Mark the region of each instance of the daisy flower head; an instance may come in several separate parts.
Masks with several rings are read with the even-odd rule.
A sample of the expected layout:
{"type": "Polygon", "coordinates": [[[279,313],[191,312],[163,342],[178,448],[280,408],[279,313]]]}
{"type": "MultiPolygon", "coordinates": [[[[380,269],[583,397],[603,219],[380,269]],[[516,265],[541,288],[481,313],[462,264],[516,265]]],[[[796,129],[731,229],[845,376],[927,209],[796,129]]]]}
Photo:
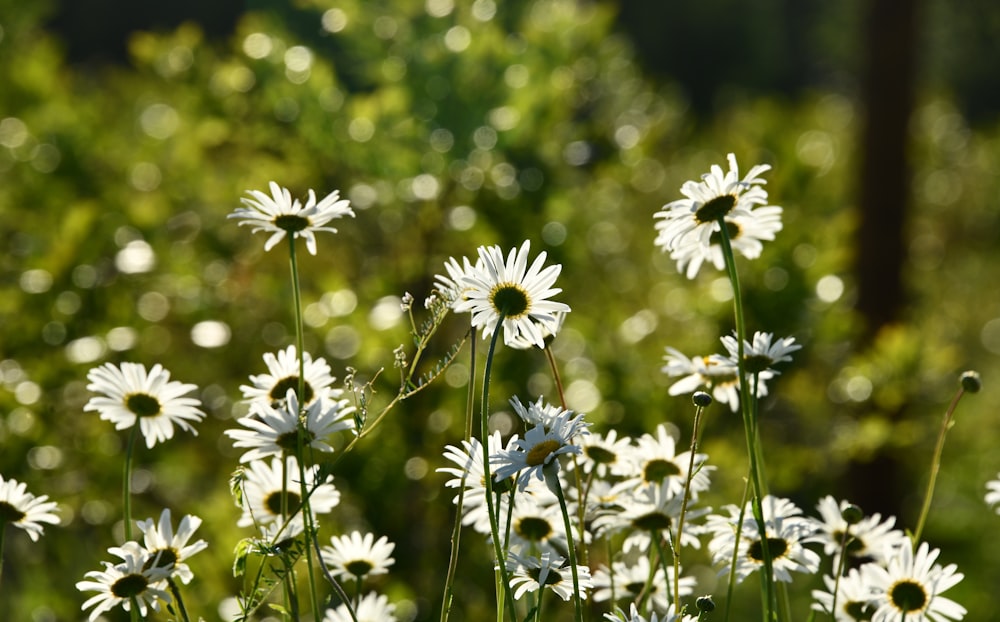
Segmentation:
{"type": "MultiPolygon", "coordinates": [[[[689,475],[689,467],[692,463],[691,451],[686,451],[676,455],[676,442],[664,424],[657,425],[655,436],[647,433],[636,439],[636,443],[625,450],[624,459],[631,467],[625,472],[626,478],[633,481],[639,486],[664,487],[665,491],[673,495],[681,495],[689,475]]],[[[693,463],[694,469],[690,477],[690,491],[694,497],[710,487],[710,473],[715,468],[706,464],[708,456],[704,454],[695,454],[693,463]]]]}
{"type": "Polygon", "coordinates": [[[98,394],[90,399],[84,407],[84,411],[98,411],[101,419],[113,422],[117,430],[128,429],[137,423],[149,449],[159,442],[173,438],[175,425],[197,436],[197,432],[189,422],[200,422],[206,414],[199,410],[199,400],[184,396],[198,387],[194,385],[170,380],[170,373],[157,363],[149,371],[141,364],[125,362],[118,366],[107,363],[88,372],[88,390],[98,394]]]}
{"type": "Polygon", "coordinates": [[[609,612],[604,615],[606,621],[611,622],[697,622],[698,618],[697,616],[676,613],[675,607],[672,603],[663,616],[659,618],[656,613],[651,613],[649,617],[642,616],[636,606],[633,602],[628,613],[618,607],[614,613],[609,612]]]}
{"type": "MultiPolygon", "coordinates": [[[[681,377],[667,390],[671,396],[693,393],[700,390],[709,391],[715,401],[729,405],[733,412],[739,411],[739,370],[737,365],[727,357],[717,354],[690,358],[672,347],[667,347],[664,359],[666,363],[660,370],[671,377],[681,377]]],[[[757,398],[767,396],[766,381],[774,376],[773,372],[764,370],[757,377],[757,398]]]]}
{"type": "Polygon", "coordinates": [[[812,590],[813,600],[812,609],[826,615],[833,613],[833,619],[837,622],[859,622],[871,620],[875,609],[872,603],[871,591],[857,568],[851,568],[846,575],[842,576],[837,580],[829,576],[824,576],[823,580],[826,586],[826,591],[820,590],[812,590]]]}
{"type": "MultiPolygon", "coordinates": [[[[647,552],[652,545],[651,534],[669,533],[672,541],[683,546],[701,547],[699,537],[703,529],[688,519],[683,526],[683,531],[678,538],[677,529],[678,520],[685,502],[684,497],[671,492],[669,485],[635,487],[633,482],[622,482],[621,486],[624,492],[617,497],[615,506],[598,514],[593,523],[593,528],[598,535],[605,536],[624,530],[630,534],[623,545],[624,550],[635,548],[647,552]]],[[[708,508],[692,509],[689,505],[685,515],[691,520],[708,513],[708,508]]]]}
{"type": "MultiPolygon", "coordinates": [[[[646,593],[654,606],[659,612],[667,611],[671,600],[674,599],[673,591],[674,568],[669,566],[669,578],[662,567],[655,568],[655,572],[651,572],[649,556],[637,555],[634,562],[614,561],[610,570],[602,565],[592,574],[593,588],[593,599],[596,603],[611,600],[615,602],[625,599],[636,601],[646,593]]],[[[678,597],[687,597],[693,593],[696,581],[693,577],[680,577],[678,597]]]]}
{"type": "Polygon", "coordinates": [[[435,287],[452,307],[466,300],[466,293],[471,286],[466,282],[475,272],[483,268],[480,260],[474,265],[467,257],[463,257],[461,263],[451,256],[444,264],[447,275],[435,274],[435,287]]]}
{"type": "Polygon", "coordinates": [[[329,221],[346,216],[355,216],[347,199],[340,199],[339,191],[335,190],[317,202],[315,193],[311,188],[308,192],[308,198],[304,206],[298,199],[293,199],[289,190],[272,181],[269,183],[270,195],[257,190],[247,190],[249,196],[241,199],[243,205],[227,216],[240,220],[239,225],[253,226],[252,233],[261,231],[271,234],[265,245],[265,251],[269,251],[288,234],[292,240],[299,237],[305,239],[308,251],[313,255],[317,254],[315,233],[321,231],[336,233],[336,228],[325,226],[329,221]]]}
{"type": "Polygon", "coordinates": [[[598,478],[604,478],[609,475],[620,476],[625,475],[628,469],[625,458],[631,447],[631,439],[627,437],[619,439],[616,430],[610,428],[606,434],[592,433],[578,437],[576,442],[581,448],[581,458],[579,466],[585,474],[595,473],[598,478]]]}
{"type": "Polygon", "coordinates": [[[58,503],[49,501],[47,495],[36,496],[28,491],[26,485],[13,479],[5,479],[0,474],[0,531],[4,530],[8,523],[25,531],[31,540],[37,542],[44,529],[41,523],[58,524],[60,519],[55,513],[58,503]]]}
{"type": "MultiPolygon", "coordinates": [[[[396,622],[395,605],[389,602],[387,596],[370,592],[360,599],[355,609],[355,614],[357,622],[396,622]]],[[[322,622],[353,622],[354,618],[351,614],[346,604],[341,603],[336,609],[327,610],[322,622]]]]}
{"type": "Polygon", "coordinates": [[[333,400],[326,397],[328,391],[321,392],[320,397],[308,406],[300,421],[300,407],[294,390],[289,389],[285,400],[276,407],[258,402],[251,403],[251,414],[236,421],[247,429],[230,429],[223,433],[234,440],[234,447],[249,449],[239,458],[242,463],[296,452],[299,432],[301,426],[303,447],[309,447],[322,452],[332,452],[333,448],[324,441],[338,431],[353,429],[354,423],[351,417],[355,407],[348,406],[348,400],[333,400]]]}
{"type": "Polygon", "coordinates": [[[140,614],[145,617],[149,609],[159,611],[161,601],[170,603],[170,596],[163,588],[170,573],[167,569],[150,564],[148,553],[136,542],[127,542],[121,546],[108,551],[122,558],[122,562],[115,564],[104,562],[104,570],[87,572],[85,576],[87,580],[77,582],[76,587],[80,592],[95,591],[96,594],[83,603],[82,610],[94,607],[89,616],[89,621],[93,622],[120,604],[126,611],[130,611],[134,600],[140,614]]]}
{"type": "Polygon", "coordinates": [[[939,553],[938,549],[931,550],[925,542],[914,552],[910,546],[902,547],[888,559],[886,567],[871,563],[863,565],[860,571],[873,596],[876,609],[872,617],[872,622],[944,622],[948,620],[961,620],[967,612],[965,608],[941,594],[960,582],[964,577],[953,563],[943,567],[935,563],[939,553]]]}
{"type": "Polygon", "coordinates": [[[395,546],[384,535],[376,541],[372,533],[361,534],[358,530],[347,535],[331,537],[331,544],[321,549],[322,559],[334,576],[341,578],[354,578],[359,579],[366,576],[386,574],[395,560],[391,556],[395,546]]]}
{"type": "Polygon", "coordinates": [[[654,224],[658,233],[655,244],[664,250],[672,252],[681,247],[691,238],[705,248],[712,244],[712,235],[720,230],[719,219],[751,218],[753,207],[767,203],[767,193],[762,186],[767,182],[759,176],[771,168],[767,165],[755,165],[741,180],[735,154],[728,154],[729,171],[725,172],[719,165],[712,165],[709,173],[703,175],[700,182],[686,181],[679,191],[686,197],[669,203],[653,216],[659,220],[654,224]]]}
{"type": "MultiPolygon", "coordinates": [[[[765,372],[775,374],[779,373],[771,368],[776,364],[792,360],[791,353],[801,349],[801,345],[795,343],[794,337],[788,337],[775,341],[772,333],[758,332],[754,334],[752,341],[744,340],[744,349],[743,354],[744,366],[748,374],[759,374],[765,372]]],[[[721,337],[721,341],[729,354],[729,358],[734,364],[738,364],[739,358],[739,345],[736,336],[728,335],[721,337]]]]}
{"type": "MultiPolygon", "coordinates": [[[[762,206],[749,209],[747,213],[731,214],[724,219],[732,250],[748,259],[758,259],[763,249],[762,241],[774,241],[777,232],[782,229],[781,215],[783,210],[777,206],[762,206]]],[[[694,280],[704,262],[709,262],[718,270],[725,270],[725,257],[723,253],[721,239],[721,228],[711,234],[707,245],[698,237],[689,235],[680,239],[671,251],[670,257],[677,262],[677,271],[694,280]]]]}
{"type": "MultiPolygon", "coordinates": [[[[526,593],[535,592],[544,587],[549,589],[565,601],[569,601],[574,595],[574,585],[571,568],[566,567],[566,559],[546,550],[540,557],[518,555],[511,552],[506,563],[507,569],[512,573],[509,580],[510,586],[514,591],[514,598],[519,599],[526,593]]],[[[577,565],[576,569],[581,599],[586,599],[588,591],[593,587],[589,567],[577,565]]]]}
{"type": "Polygon", "coordinates": [[[986,483],[987,492],[986,493],[984,499],[987,504],[994,507],[995,511],[1000,515],[1000,474],[998,474],[996,478],[986,483]]]}
{"type": "Polygon", "coordinates": [[[548,431],[561,417],[568,416],[571,429],[568,433],[575,438],[581,433],[586,434],[585,428],[589,425],[583,419],[582,415],[574,416],[574,411],[550,404],[545,403],[541,397],[535,402],[530,402],[527,406],[523,405],[518,397],[514,396],[509,402],[517,415],[528,428],[541,425],[548,431]]]}
{"type": "Polygon", "coordinates": [[[910,546],[910,540],[900,529],[894,529],[895,518],[890,516],[883,521],[880,514],[874,514],[849,523],[844,514],[847,509],[853,507],[848,501],[843,500],[838,503],[833,497],[828,495],[820,500],[817,506],[821,521],[818,536],[824,544],[824,552],[828,555],[838,555],[834,559],[834,568],[839,566],[839,557],[843,548],[851,558],[882,563],[900,547],[910,546]]]}
{"type": "Polygon", "coordinates": [[[522,550],[532,550],[551,551],[557,554],[567,554],[567,540],[565,532],[565,525],[558,503],[544,504],[536,497],[529,495],[518,495],[511,511],[510,528],[511,544],[522,550]]]}
{"type": "MultiPolygon", "coordinates": [[[[300,366],[296,346],[290,345],[286,349],[273,353],[265,353],[263,359],[267,369],[267,373],[249,376],[251,385],[241,385],[240,389],[248,402],[277,407],[281,401],[285,400],[290,389],[298,393],[300,366]]],[[[303,403],[308,406],[326,389],[330,389],[329,396],[337,400],[342,394],[343,390],[330,388],[335,379],[331,374],[331,368],[322,357],[314,360],[309,353],[305,352],[302,357],[304,370],[303,403]]]]}
{"type": "Polygon", "coordinates": [[[202,522],[201,518],[191,515],[183,516],[176,532],[172,528],[170,509],[163,509],[158,524],[151,518],[137,523],[138,528],[144,535],[144,545],[149,559],[153,566],[167,570],[172,577],[176,577],[186,584],[192,580],[193,573],[185,562],[191,556],[207,548],[207,543],[202,540],[187,544],[202,522]]]}
{"type": "Polygon", "coordinates": [[[500,246],[482,247],[478,248],[479,260],[470,272],[461,277],[466,288],[453,307],[456,312],[471,312],[473,326],[482,330],[484,338],[492,336],[502,323],[505,344],[517,343],[522,339],[540,348],[545,348],[544,336],[555,334],[559,328],[557,314],[571,311],[566,304],[553,301],[549,299],[563,290],[552,287],[561,270],[561,264],[544,267],[546,256],[544,250],[528,267],[529,242],[525,241],[519,249],[512,249],[505,260],[500,246]]]}
{"type": "MultiPolygon", "coordinates": [[[[477,533],[488,534],[492,533],[486,498],[486,485],[482,446],[478,439],[474,438],[463,441],[461,447],[448,445],[445,449],[444,457],[457,466],[437,468],[438,472],[450,474],[452,478],[445,482],[447,488],[463,488],[462,525],[472,526],[477,533]]],[[[496,431],[488,437],[488,454],[493,455],[503,447],[500,433],[496,431]]],[[[510,495],[502,495],[497,515],[506,516],[510,495]]],[[[498,481],[496,473],[492,473],[494,492],[502,490],[505,482],[498,481]]],[[[457,504],[459,498],[457,494],[453,499],[453,503],[457,504]]],[[[515,436],[511,441],[517,441],[515,436]]]]}
{"type": "MultiPolygon", "coordinates": [[[[255,524],[265,526],[276,522],[283,525],[285,517],[291,517],[290,524],[302,523],[301,507],[302,503],[299,463],[295,456],[288,456],[284,459],[275,456],[270,462],[261,459],[248,464],[243,479],[243,513],[236,525],[246,527],[255,524]],[[285,515],[282,511],[283,490],[286,497],[284,503],[285,515]]],[[[331,482],[332,476],[325,481],[317,481],[318,465],[305,469],[306,488],[312,492],[309,498],[309,504],[314,515],[328,513],[340,502],[340,493],[331,482]]]]}
{"type": "MultiPolygon", "coordinates": [[[[789,500],[767,495],[761,501],[765,526],[766,543],[775,579],[784,582],[792,582],[792,571],[808,574],[817,572],[820,565],[820,556],[805,545],[818,541],[816,533],[819,527],[817,521],[803,516],[800,509],[789,500]]],[[[731,504],[725,508],[730,516],[713,515],[708,518],[705,528],[713,534],[708,546],[714,561],[726,572],[736,552],[736,579],[741,583],[747,576],[764,567],[764,548],[758,524],[747,507],[742,524],[739,524],[740,508],[731,504]]]]}
{"type": "Polygon", "coordinates": [[[540,423],[526,433],[524,439],[513,439],[508,448],[500,450],[490,456],[490,462],[498,467],[494,471],[496,479],[501,480],[518,473],[517,481],[520,490],[524,490],[533,476],[540,480],[545,480],[543,469],[548,466],[553,465],[558,468],[557,456],[561,455],[580,452],[580,447],[572,443],[577,434],[586,433],[587,424],[582,421],[583,415],[576,415],[571,411],[565,411],[551,421],[549,428],[540,423]]]}

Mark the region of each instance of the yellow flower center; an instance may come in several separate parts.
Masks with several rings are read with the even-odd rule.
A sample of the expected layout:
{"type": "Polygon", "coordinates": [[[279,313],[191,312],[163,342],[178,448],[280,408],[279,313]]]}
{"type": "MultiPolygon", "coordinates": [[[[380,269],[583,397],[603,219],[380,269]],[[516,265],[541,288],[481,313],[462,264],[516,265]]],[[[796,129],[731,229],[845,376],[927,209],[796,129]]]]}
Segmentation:
{"type": "Polygon", "coordinates": [[[536,466],[544,464],[550,455],[561,447],[561,443],[553,439],[547,439],[535,445],[527,452],[526,463],[529,466],[536,466]]]}

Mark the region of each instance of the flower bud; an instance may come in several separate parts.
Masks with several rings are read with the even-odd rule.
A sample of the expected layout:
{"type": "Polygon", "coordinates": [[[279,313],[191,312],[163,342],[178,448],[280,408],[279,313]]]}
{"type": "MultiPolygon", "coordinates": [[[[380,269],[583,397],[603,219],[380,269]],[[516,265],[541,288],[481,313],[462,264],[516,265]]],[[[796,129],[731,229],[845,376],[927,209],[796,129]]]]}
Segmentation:
{"type": "Polygon", "coordinates": [[[970,393],[977,393],[981,388],[981,380],[978,372],[969,370],[963,373],[960,380],[963,390],[970,393]]]}
{"type": "Polygon", "coordinates": [[[692,399],[695,405],[699,407],[706,407],[712,403],[713,399],[708,393],[702,391],[698,391],[693,394],[692,399]]]}

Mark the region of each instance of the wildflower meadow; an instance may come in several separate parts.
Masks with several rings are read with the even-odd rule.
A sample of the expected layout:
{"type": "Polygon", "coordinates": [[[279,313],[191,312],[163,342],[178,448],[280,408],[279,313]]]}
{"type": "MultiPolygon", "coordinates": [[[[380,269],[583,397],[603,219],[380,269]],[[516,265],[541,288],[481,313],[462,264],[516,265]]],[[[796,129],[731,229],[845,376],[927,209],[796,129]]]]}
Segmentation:
{"type": "Polygon", "coordinates": [[[969,129],[944,96],[927,96],[914,122],[915,208],[908,224],[907,307],[897,322],[871,328],[855,310],[852,237],[858,226],[848,193],[858,112],[849,97],[828,92],[785,107],[766,99],[739,101],[696,128],[680,95],[645,82],[602,5],[572,2],[408,2],[397,8],[316,2],[299,9],[322,38],[311,46],[273,14],[247,13],[228,46],[207,42],[193,25],[133,38],[131,73],[71,75],[31,14],[4,23],[0,43],[25,53],[22,66],[0,54],[0,75],[16,77],[0,117],[4,257],[0,371],[0,618],[41,622],[68,620],[398,622],[430,620],[685,622],[713,620],[927,622],[988,620],[1000,548],[990,536],[1000,524],[1000,453],[995,447],[1000,296],[990,284],[997,256],[1000,147],[995,131],[969,129]],[[333,48],[357,63],[340,67],[322,54],[333,48]]]}

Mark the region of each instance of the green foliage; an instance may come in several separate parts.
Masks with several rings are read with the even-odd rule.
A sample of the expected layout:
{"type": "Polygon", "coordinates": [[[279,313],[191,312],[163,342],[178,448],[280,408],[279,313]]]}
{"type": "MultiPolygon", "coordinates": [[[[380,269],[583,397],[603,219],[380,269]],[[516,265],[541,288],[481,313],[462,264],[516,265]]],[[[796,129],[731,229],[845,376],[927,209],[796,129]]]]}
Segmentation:
{"type": "MultiPolygon", "coordinates": [[[[863,344],[852,309],[852,190],[859,111],[849,98],[828,92],[788,103],[769,97],[736,102],[713,119],[694,119],[673,89],[653,86],[636,68],[627,44],[612,32],[609,7],[563,0],[457,3],[452,11],[428,12],[446,2],[301,2],[293,23],[266,11],[246,13],[230,42],[207,41],[194,25],[134,37],[131,68],[69,68],[41,27],[42,9],[6,6],[0,49],[0,407],[0,472],[61,503],[65,521],[36,545],[15,533],[8,538],[1,599],[11,619],[74,619],[84,598],[72,587],[120,538],[121,435],[83,409],[87,369],[105,360],[162,363],[178,380],[197,383],[209,416],[198,431],[137,455],[136,517],[155,516],[164,507],[201,516],[210,548],[195,560],[188,610],[213,620],[223,595],[237,594],[248,554],[225,481],[238,455],[220,433],[231,426],[240,384],[262,370],[261,355],[291,342],[291,296],[283,256],[262,252],[263,239],[225,219],[243,193],[275,179],[298,195],[340,188],[357,210],[357,219],[338,223],[339,235],[320,237],[317,257],[301,257],[309,352],[330,359],[338,375],[356,377],[360,415],[379,412],[400,389],[386,369],[410,328],[397,307],[404,291],[423,301],[448,256],[472,256],[478,244],[516,245],[526,238],[563,266],[560,298],[574,310],[552,348],[563,370],[570,406],[586,411],[596,426],[634,435],[667,420],[687,436],[691,409],[686,398],[670,399],[659,366],[665,344],[692,354],[714,352],[733,321],[721,274],[707,268],[689,283],[653,245],[652,215],[683,183],[732,151],[744,162],[770,162],[770,196],[785,208],[784,229],[760,261],[743,266],[749,328],[796,336],[806,347],[775,385],[760,415],[773,490],[802,494],[805,506],[835,483],[849,494],[846,465],[890,447],[916,484],[923,483],[938,421],[960,371],[974,366],[986,379],[982,393],[959,408],[927,533],[968,576],[954,596],[971,610],[984,607],[1000,572],[998,545],[969,540],[997,523],[981,500],[983,482],[1000,469],[993,409],[1000,342],[1000,289],[990,286],[997,257],[1000,132],[970,129],[944,98],[923,104],[914,126],[915,210],[909,223],[909,309],[906,321],[863,344]],[[198,326],[226,335],[221,344],[198,336],[198,326]]],[[[331,468],[344,499],[326,533],[366,526],[397,542],[396,565],[386,589],[413,601],[418,620],[434,618],[445,569],[452,505],[437,469],[443,447],[461,438],[468,367],[462,318],[416,324],[429,366],[412,376],[405,402],[331,468]]],[[[528,399],[555,391],[544,359],[499,352],[492,392],[499,410],[515,392],[528,399]]],[[[455,595],[455,607],[477,620],[492,610],[488,548],[468,537],[462,549],[471,585],[455,595]]],[[[721,472],[744,472],[739,422],[723,407],[711,407],[703,446],[721,472]]],[[[743,484],[737,476],[720,483],[719,504],[738,498],[743,484]]],[[[900,520],[915,517],[920,486],[900,520]]]]}

